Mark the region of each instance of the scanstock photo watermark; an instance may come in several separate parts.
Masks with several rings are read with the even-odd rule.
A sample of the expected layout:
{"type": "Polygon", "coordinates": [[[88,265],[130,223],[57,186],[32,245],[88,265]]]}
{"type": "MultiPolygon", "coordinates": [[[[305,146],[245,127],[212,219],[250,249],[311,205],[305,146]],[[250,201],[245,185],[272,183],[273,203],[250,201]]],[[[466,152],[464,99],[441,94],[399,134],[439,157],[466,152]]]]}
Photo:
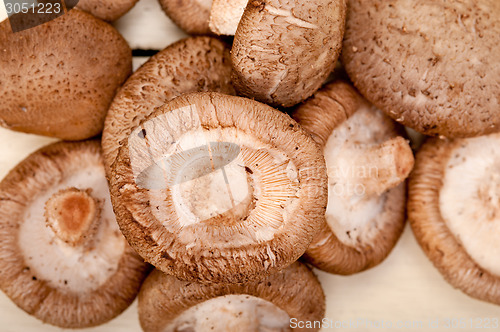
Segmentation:
{"type": "Polygon", "coordinates": [[[3,0],[7,15],[13,32],[17,32],[29,29],[45,23],[57,18],[63,15],[77,5],[78,0],[3,0]]]}
{"type": "Polygon", "coordinates": [[[412,319],[391,320],[387,319],[376,319],[360,318],[340,320],[325,318],[320,321],[302,321],[295,318],[290,318],[290,327],[293,329],[336,329],[349,330],[349,329],[361,331],[370,330],[410,330],[414,331],[445,330],[456,330],[469,331],[477,329],[484,329],[497,330],[500,326],[500,319],[496,317],[470,317],[464,318],[445,318],[419,319],[412,320],[412,319]]]}

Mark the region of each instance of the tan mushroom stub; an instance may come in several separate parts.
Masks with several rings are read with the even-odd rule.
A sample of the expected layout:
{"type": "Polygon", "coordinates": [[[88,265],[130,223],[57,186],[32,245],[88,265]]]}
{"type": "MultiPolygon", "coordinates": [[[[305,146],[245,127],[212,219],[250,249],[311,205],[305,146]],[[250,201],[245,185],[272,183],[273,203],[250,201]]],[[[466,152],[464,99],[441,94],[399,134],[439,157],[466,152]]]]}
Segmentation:
{"type": "Polygon", "coordinates": [[[191,37],[177,42],[169,46],[155,55],[142,66],[129,78],[113,101],[107,114],[103,133],[102,142],[105,164],[107,171],[116,158],[121,143],[143,119],[153,112],[155,108],[184,93],[204,91],[216,91],[227,94],[235,94],[234,89],[231,84],[231,68],[229,50],[226,44],[214,38],[208,37],[191,37]]]}
{"type": "Polygon", "coordinates": [[[424,144],[417,155],[415,168],[410,178],[409,187],[408,214],[412,229],[422,249],[447,281],[456,288],[475,298],[500,305],[500,268],[497,260],[500,255],[500,242],[497,237],[500,232],[500,176],[498,171],[500,166],[500,134],[491,134],[484,136],[467,139],[431,139],[424,144]]]}
{"type": "MultiPolygon", "coordinates": [[[[274,331],[278,332],[291,331],[290,321],[291,317],[302,322],[319,322],[323,319],[325,311],[325,297],[320,284],[312,272],[303,264],[296,262],[280,272],[271,275],[260,281],[243,284],[235,284],[229,285],[219,284],[211,285],[181,281],[173,277],[156,270],[147,278],[139,294],[139,317],[141,326],[145,332],[197,331],[201,332],[216,331],[225,332],[240,331],[244,332],[257,331],[274,331]]],[[[317,331],[317,328],[313,328],[306,331],[317,331]]]]}
{"type": "Polygon", "coordinates": [[[0,23],[0,101],[0,125],[8,129],[71,140],[80,140],[95,136],[102,131],[106,113],[116,92],[130,74],[132,69],[132,54],[127,42],[112,26],[80,10],[75,9],[49,22],[24,31],[13,33],[8,19],[0,23]]]}
{"type": "Polygon", "coordinates": [[[204,282],[241,282],[262,277],[286,267],[302,255],[323,221],[326,202],[326,173],[321,152],[310,136],[287,115],[253,100],[216,93],[194,93],[176,98],[159,108],[137,127],[123,144],[109,176],[114,207],[122,230],[134,249],[157,268],[180,279],[204,282]]]}
{"type": "Polygon", "coordinates": [[[47,323],[66,328],[79,328],[99,325],[117,316],[132,303],[148,270],[147,264],[131,249],[120,232],[113,212],[103,165],[99,141],[85,141],[76,143],[63,142],[50,145],[39,150],[28,157],[12,170],[0,184],[0,287],[14,303],[28,313],[47,323]]]}
{"type": "Polygon", "coordinates": [[[305,258],[315,266],[328,272],[339,274],[350,274],[362,271],[377,265],[387,257],[399,238],[404,227],[406,194],[404,181],[413,167],[414,157],[408,142],[401,135],[402,131],[393,121],[362,98],[352,86],[342,81],[334,81],[323,88],[307,101],[300,105],[293,114],[294,118],[309,132],[322,148],[325,157],[328,176],[328,204],[326,212],[326,222],[322,224],[322,229],[306,252],[305,258]]]}

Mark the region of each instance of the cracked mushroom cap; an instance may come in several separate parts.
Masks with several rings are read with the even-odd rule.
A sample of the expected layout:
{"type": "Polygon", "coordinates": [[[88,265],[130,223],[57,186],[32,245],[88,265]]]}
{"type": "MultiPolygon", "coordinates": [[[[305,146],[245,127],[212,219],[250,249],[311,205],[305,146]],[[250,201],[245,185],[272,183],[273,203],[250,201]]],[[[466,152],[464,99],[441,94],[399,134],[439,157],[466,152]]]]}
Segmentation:
{"type": "Polygon", "coordinates": [[[242,282],[263,277],[289,265],[303,254],[324,219],[327,192],[324,160],[319,149],[309,135],[288,116],[264,104],[248,99],[215,93],[194,93],[176,98],[159,108],[136,128],[122,146],[109,176],[114,207],[122,231],[134,249],[157,268],[180,279],[204,282],[242,282]]]}
{"type": "Polygon", "coordinates": [[[412,151],[407,141],[400,136],[400,128],[390,119],[363,99],[348,83],[336,81],[327,85],[310,99],[298,107],[293,116],[309,132],[322,148],[325,156],[329,185],[326,221],[306,252],[305,257],[311,264],[327,272],[339,274],[351,274],[365,270],[378,264],[386,258],[401,235],[405,222],[406,189],[404,181],[413,167],[414,160],[412,151]]]}
{"type": "Polygon", "coordinates": [[[432,1],[378,0],[353,0],[349,3],[342,59],[350,78],[365,97],[397,121],[426,135],[443,135],[449,137],[471,137],[498,131],[500,123],[500,100],[497,96],[500,82],[500,2],[496,0],[432,1]]]}
{"type": "Polygon", "coordinates": [[[153,112],[155,108],[184,93],[203,91],[216,91],[228,94],[235,94],[234,90],[231,84],[231,70],[229,50],[226,44],[214,38],[208,37],[191,37],[174,43],[155,55],[143,65],[129,78],[113,101],[106,117],[102,140],[102,144],[105,164],[107,172],[116,158],[121,143],[144,118],[153,112]]]}
{"type": "Polygon", "coordinates": [[[335,66],[341,47],[344,32],[346,0],[294,1],[271,0],[267,1],[255,0],[248,2],[237,28],[231,53],[233,66],[233,83],[240,94],[276,106],[290,107],[308,98],[322,85],[335,66]]]}
{"type": "Polygon", "coordinates": [[[84,141],[75,143],[66,142],[49,145],[32,154],[14,168],[0,184],[0,287],[15,304],[28,313],[47,323],[66,328],[82,328],[101,324],[117,316],[132,303],[148,270],[147,265],[129,246],[119,230],[112,208],[98,141],[84,141]]]}
{"type": "Polygon", "coordinates": [[[131,50],[126,42],[114,28],[91,15],[78,10],[72,10],[66,14],[49,22],[24,31],[12,33],[8,19],[0,23],[0,101],[0,125],[8,129],[71,140],[79,140],[95,136],[102,131],[105,115],[116,92],[131,72],[132,66],[131,50]]]}
{"type": "Polygon", "coordinates": [[[431,139],[424,144],[417,155],[415,168],[410,178],[409,187],[408,214],[412,229],[422,249],[447,281],[454,287],[475,298],[500,305],[500,266],[497,261],[500,256],[500,242],[498,238],[500,231],[500,175],[498,171],[500,166],[500,134],[491,134],[486,136],[466,139],[431,139]]]}
{"type": "MultiPolygon", "coordinates": [[[[282,271],[271,275],[260,281],[243,284],[223,285],[211,285],[181,281],[171,276],[164,274],[157,270],[153,271],[146,280],[139,294],[139,317],[142,328],[145,332],[172,331],[218,331],[222,332],[239,331],[245,332],[256,331],[291,331],[290,319],[295,318],[301,322],[322,320],[325,312],[325,297],[320,284],[312,272],[303,264],[296,262],[282,271]]],[[[307,329],[307,331],[316,331],[319,329],[307,329]]]]}
{"type": "Polygon", "coordinates": [[[159,0],[161,6],[163,10],[174,23],[186,32],[190,34],[201,35],[212,34],[209,28],[210,11],[212,4],[212,0],[184,0],[180,1],[176,0],[159,0]]]}
{"type": "Polygon", "coordinates": [[[78,3],[77,8],[87,12],[100,19],[106,21],[115,21],[126,13],[135,5],[138,0],[79,0],[78,3]]]}

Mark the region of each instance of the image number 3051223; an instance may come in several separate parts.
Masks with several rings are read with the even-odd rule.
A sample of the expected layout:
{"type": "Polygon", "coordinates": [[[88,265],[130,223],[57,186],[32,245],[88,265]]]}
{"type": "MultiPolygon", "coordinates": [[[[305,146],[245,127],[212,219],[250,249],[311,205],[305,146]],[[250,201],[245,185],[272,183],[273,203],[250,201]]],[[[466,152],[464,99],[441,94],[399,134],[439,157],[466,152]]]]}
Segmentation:
{"type": "Polygon", "coordinates": [[[78,0],[4,0],[4,4],[11,28],[13,32],[17,32],[29,29],[45,23],[65,14],[67,12],[72,9],[78,4],[78,0]]]}

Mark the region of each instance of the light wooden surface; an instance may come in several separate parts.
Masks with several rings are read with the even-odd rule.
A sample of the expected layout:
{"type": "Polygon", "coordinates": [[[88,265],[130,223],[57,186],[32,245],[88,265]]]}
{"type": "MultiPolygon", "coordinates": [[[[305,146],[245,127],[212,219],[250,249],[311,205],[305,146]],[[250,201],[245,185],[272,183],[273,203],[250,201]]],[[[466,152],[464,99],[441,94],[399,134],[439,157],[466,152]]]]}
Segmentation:
{"type": "MultiPolygon", "coordinates": [[[[331,330],[350,331],[388,331],[392,330],[407,331],[471,331],[470,318],[475,325],[480,319],[493,318],[500,319],[500,307],[472,299],[449,286],[426,258],[418,246],[408,226],[401,239],[388,259],[379,266],[369,271],[348,277],[336,276],[318,272],[319,278],[324,288],[327,298],[327,323],[335,325],[323,331],[331,330]],[[446,327],[447,320],[464,319],[468,327],[452,329],[446,327]]],[[[115,24],[134,48],[151,49],[160,49],[185,35],[165,17],[155,0],[141,0],[132,11],[115,24]]],[[[36,149],[55,140],[37,136],[17,133],[0,128],[0,178],[4,177],[12,167],[36,149]]],[[[0,293],[0,332],[64,331],[61,329],[44,324],[21,311],[4,295],[0,293]]],[[[137,315],[136,302],[129,309],[116,319],[102,326],[84,331],[116,331],[125,332],[140,331],[137,315]]],[[[5,17],[5,9],[0,1],[0,21],[5,17]]],[[[146,59],[135,59],[134,63],[136,67],[146,59]]]]}

